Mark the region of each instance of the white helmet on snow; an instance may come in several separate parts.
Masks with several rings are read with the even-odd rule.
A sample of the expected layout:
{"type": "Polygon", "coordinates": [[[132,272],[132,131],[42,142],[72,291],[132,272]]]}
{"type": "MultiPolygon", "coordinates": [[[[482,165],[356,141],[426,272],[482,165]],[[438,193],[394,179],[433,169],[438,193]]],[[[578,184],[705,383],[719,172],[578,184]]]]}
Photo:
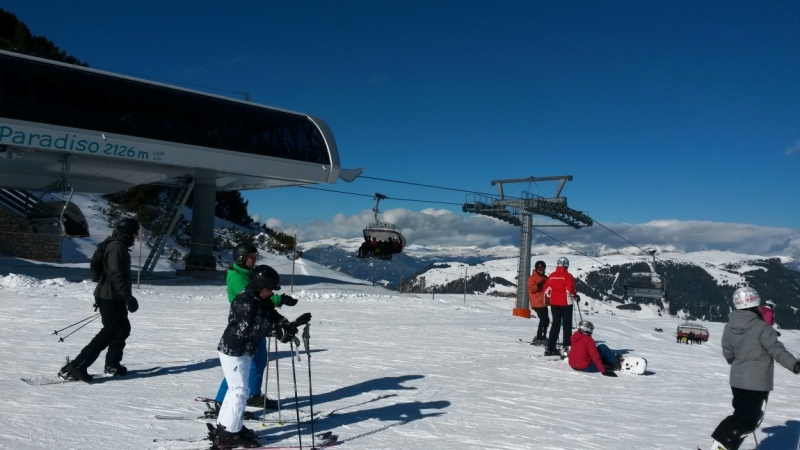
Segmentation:
{"type": "Polygon", "coordinates": [[[557,261],[556,265],[559,266],[561,266],[567,268],[569,267],[569,260],[565,257],[560,257],[557,261]]]}
{"type": "Polygon", "coordinates": [[[591,322],[583,320],[578,323],[578,330],[586,334],[590,335],[592,334],[594,329],[594,325],[591,322]]]}
{"type": "Polygon", "coordinates": [[[756,290],[750,287],[743,287],[736,290],[733,295],[733,304],[735,308],[740,310],[759,306],[761,302],[760,296],[756,290]]]}

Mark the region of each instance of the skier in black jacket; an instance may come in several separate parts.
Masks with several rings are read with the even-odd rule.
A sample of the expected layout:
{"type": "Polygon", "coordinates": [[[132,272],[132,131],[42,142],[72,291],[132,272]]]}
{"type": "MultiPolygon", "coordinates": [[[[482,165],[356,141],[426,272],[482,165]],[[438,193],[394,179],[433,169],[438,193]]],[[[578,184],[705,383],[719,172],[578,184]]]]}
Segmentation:
{"type": "Polygon", "coordinates": [[[103,327],[77,357],[63,366],[58,375],[67,380],[80,380],[91,384],[93,377],[86,371],[107,347],[104,372],[113,375],[125,375],[127,371],[126,367],[121,365],[126,338],[130,335],[131,327],[128,317],[128,312],[135,313],[138,309],[138,302],[132,294],[131,262],[129,248],[133,246],[141,228],[135,219],[125,218],[118,222],[112,236],[105,240],[106,244],[104,255],[104,272],[94,291],[96,306],[100,311],[103,327]]]}
{"type": "Polygon", "coordinates": [[[259,265],[253,269],[251,279],[244,290],[233,299],[228,318],[228,324],[218,345],[219,357],[228,386],[228,390],[221,405],[217,422],[216,445],[220,447],[243,447],[257,445],[254,433],[243,426],[243,418],[249,394],[249,369],[261,339],[273,334],[283,343],[296,340],[297,328],[308,323],[311,318],[310,313],[304,313],[293,322],[289,322],[278,312],[270,298],[275,290],[281,289],[279,276],[274,269],[266,265],[259,265]]]}

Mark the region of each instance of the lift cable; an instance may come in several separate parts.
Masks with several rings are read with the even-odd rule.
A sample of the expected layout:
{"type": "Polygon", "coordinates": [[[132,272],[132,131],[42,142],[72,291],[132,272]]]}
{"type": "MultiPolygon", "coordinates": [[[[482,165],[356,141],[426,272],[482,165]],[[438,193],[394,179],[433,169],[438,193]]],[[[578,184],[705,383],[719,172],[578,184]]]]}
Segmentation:
{"type": "MultiPolygon", "coordinates": [[[[461,206],[463,203],[446,202],[440,201],[424,200],[414,199],[410,199],[391,197],[387,196],[386,199],[390,199],[400,201],[405,201],[426,203],[441,204],[454,205],[461,206]]],[[[316,190],[320,191],[336,193],[352,195],[366,197],[374,198],[374,195],[354,193],[348,192],[329,189],[316,188],[307,186],[298,186],[307,189],[316,190]]]]}
{"type": "Polygon", "coordinates": [[[550,235],[540,230],[533,226],[532,229],[554,240],[578,253],[591,259],[597,262],[603,266],[609,266],[609,264],[600,261],[592,257],[584,252],[582,252],[550,235]]]}
{"type": "MultiPolygon", "coordinates": [[[[410,182],[361,175],[359,178],[410,185],[460,192],[491,196],[495,195],[460,189],[410,182]]],[[[599,222],[594,219],[594,223],[598,225],[632,245],[644,253],[649,254],[646,250],[599,222]]],[[[571,249],[578,253],[591,259],[605,266],[610,266],[606,263],[603,263],[551,236],[536,228],[532,228],[535,230],[571,249]]],[[[395,198],[387,197],[394,200],[453,205],[461,205],[461,203],[446,202],[425,200],[395,198]]],[[[374,197],[373,195],[352,193],[341,191],[301,186],[306,189],[310,189],[338,193],[367,197],[374,197]]],[[[665,262],[660,257],[655,259],[665,262]]]]}
{"type": "Polygon", "coordinates": [[[497,197],[497,194],[489,194],[475,191],[452,188],[440,186],[430,185],[403,181],[372,177],[362,175],[358,177],[367,179],[403,184],[424,187],[431,188],[461,192],[497,197]]]}
{"type": "MultiPolygon", "coordinates": [[[[640,250],[644,253],[649,255],[649,252],[646,251],[641,247],[635,244],[629,240],[619,234],[615,232],[596,220],[594,220],[594,223],[601,226],[603,228],[622,239],[640,250]]],[[[654,258],[663,262],[664,262],[661,258],[657,258],[653,255],[654,258]]]]}

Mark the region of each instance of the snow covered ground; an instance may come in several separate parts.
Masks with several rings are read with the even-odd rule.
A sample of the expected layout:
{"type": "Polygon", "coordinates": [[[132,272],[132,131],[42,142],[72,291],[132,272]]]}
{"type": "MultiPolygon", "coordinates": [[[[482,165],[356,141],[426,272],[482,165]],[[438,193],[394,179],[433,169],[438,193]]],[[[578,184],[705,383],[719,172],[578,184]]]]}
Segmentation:
{"type": "MultiPolygon", "coordinates": [[[[296,272],[298,306],[282,310],[289,319],[310,310],[314,409],[323,415],[314,425],[317,432],[330,430],[342,439],[342,449],[684,449],[707,448],[711,431],[731,410],[727,366],[718,345],[724,323],[707,323],[712,339],[704,345],[677,344],[673,335],[679,319],[658,316],[652,311],[628,312],[594,307],[596,314],[583,313],[596,327],[595,337],[613,348],[649,360],[647,375],[612,378],[572,371],[564,362],[541,359],[542,349],[517,342],[532,337],[537,321],[512,317],[513,299],[480,296],[400,295],[309,266],[296,272]]],[[[144,282],[134,291],[142,307],[130,316],[133,330],[122,362],[134,370],[162,366],[162,372],[137,378],[105,378],[92,385],[76,382],[31,387],[20,378],[54,377],[67,356],[74,357],[101,327],[97,320],[60,343],[51,332],[91,315],[93,283],[79,281],[79,269],[60,266],[25,265],[20,262],[0,275],[0,408],[0,449],[201,449],[206,443],[177,440],[203,438],[206,426],[200,421],[158,420],[156,414],[198,416],[205,406],[192,400],[197,396],[214,396],[222,375],[215,348],[225,325],[227,306],[222,282],[171,278],[144,282]]],[[[757,432],[761,450],[796,449],[800,438],[800,377],[776,367],[776,383],[762,428],[757,432]]],[[[281,392],[285,404],[284,417],[295,415],[289,346],[281,344],[279,355],[281,392]]],[[[297,445],[297,425],[253,425],[266,444],[297,445]]],[[[295,361],[301,410],[308,411],[308,361],[303,353],[301,361],[295,361]]],[[[291,268],[282,257],[267,256],[263,262],[277,266],[287,285],[291,268]]],[[[800,333],[783,329],[783,343],[796,354],[800,349],[800,333]]],[[[275,365],[271,365],[268,392],[276,397],[275,365]]],[[[89,373],[102,371],[102,354],[89,373]]],[[[752,437],[743,448],[756,448],[752,437]]],[[[311,440],[306,433],[302,443],[308,448],[311,440]]]]}
{"type": "MultiPolygon", "coordinates": [[[[293,266],[287,258],[263,253],[260,262],[274,266],[282,276],[285,291],[300,299],[298,306],[281,311],[291,319],[308,310],[313,314],[311,333],[314,411],[322,414],[314,426],[316,432],[331,431],[341,437],[343,449],[692,449],[709,446],[711,430],[731,411],[727,367],[718,345],[724,323],[706,323],[712,335],[709,343],[691,346],[675,343],[674,332],[681,320],[660,315],[650,306],[636,312],[615,310],[610,304],[584,297],[583,315],[596,325],[595,337],[617,350],[649,360],[647,375],[613,378],[574,372],[565,363],[541,359],[542,349],[517,342],[532,338],[538,321],[512,317],[513,299],[482,296],[398,294],[302,259],[294,267],[294,292],[290,292],[293,266]]],[[[88,256],[110,231],[99,209],[107,207],[99,197],[75,196],[89,221],[93,238],[65,241],[62,264],[48,264],[9,258],[0,259],[0,449],[203,449],[206,428],[199,420],[159,420],[156,415],[200,416],[206,406],[193,400],[197,396],[214,397],[222,376],[215,349],[224,328],[228,308],[223,280],[202,281],[165,276],[174,267],[162,259],[156,269],[162,275],[133,288],[141,309],[130,316],[132,328],[123,363],[135,371],[160,366],[162,371],[137,377],[101,378],[91,385],[78,382],[33,386],[21,378],[39,382],[54,378],[67,356],[74,357],[102,326],[96,320],[59,343],[76,326],[53,336],[52,332],[92,315],[94,283],[88,282],[88,256]]],[[[776,386],[758,436],[761,450],[797,449],[800,438],[800,377],[776,367],[776,386]]],[[[281,344],[278,355],[283,418],[294,416],[294,394],[289,346],[281,344]]],[[[747,255],[711,253],[675,256],[696,259],[733,282],[738,276],[725,265],[753,258],[747,255]]],[[[296,424],[254,426],[265,444],[297,445],[296,424]]],[[[295,361],[300,408],[308,413],[308,360],[295,361]]],[[[516,259],[486,262],[481,270],[512,280],[516,273],[516,259]]],[[[463,265],[425,274],[440,281],[463,276],[463,265]]],[[[599,264],[587,258],[571,256],[572,272],[578,275],[599,264]]],[[[783,342],[796,354],[800,349],[800,333],[783,329],[783,342]]],[[[275,364],[271,365],[268,391],[272,398],[277,397],[275,364]]],[[[303,446],[310,448],[309,425],[303,425],[303,446]]],[[[631,262],[631,256],[597,257],[612,264],[617,257],[631,262]]],[[[552,270],[558,255],[542,256],[552,270]]],[[[103,354],[89,372],[102,372],[103,354]]],[[[752,438],[743,448],[756,448],[752,438]]]]}

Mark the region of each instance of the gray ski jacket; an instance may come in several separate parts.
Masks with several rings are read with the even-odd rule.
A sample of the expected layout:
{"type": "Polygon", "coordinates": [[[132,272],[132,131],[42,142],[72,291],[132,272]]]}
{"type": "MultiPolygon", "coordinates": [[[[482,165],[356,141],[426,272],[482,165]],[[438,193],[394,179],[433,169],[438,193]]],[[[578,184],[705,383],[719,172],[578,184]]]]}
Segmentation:
{"type": "Polygon", "coordinates": [[[753,311],[747,310],[734,310],[729,315],[729,320],[724,329],[721,343],[723,355],[730,365],[730,386],[737,388],[755,391],[773,391],[774,360],[791,371],[798,361],[777,339],[777,332],[753,311]]]}

